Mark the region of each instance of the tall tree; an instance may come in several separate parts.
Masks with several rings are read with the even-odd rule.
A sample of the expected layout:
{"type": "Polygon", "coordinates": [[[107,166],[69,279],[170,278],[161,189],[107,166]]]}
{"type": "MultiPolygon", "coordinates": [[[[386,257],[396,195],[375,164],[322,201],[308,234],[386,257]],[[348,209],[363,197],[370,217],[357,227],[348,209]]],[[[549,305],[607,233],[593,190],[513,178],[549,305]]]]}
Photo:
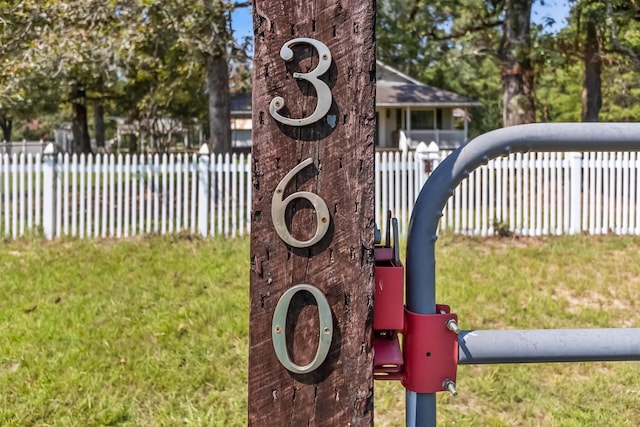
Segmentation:
{"type": "Polygon", "coordinates": [[[52,95],[53,89],[48,83],[47,76],[37,72],[39,64],[37,60],[30,52],[30,47],[37,44],[37,29],[46,23],[47,12],[50,8],[33,2],[14,0],[0,1],[0,124],[3,140],[10,141],[12,137],[13,125],[16,119],[24,118],[44,109],[49,109],[52,104],[52,95]]]}
{"type": "Polygon", "coordinates": [[[557,45],[568,62],[577,57],[582,63],[582,110],[581,117],[583,121],[595,122],[600,120],[600,113],[603,106],[603,75],[605,68],[614,66],[622,61],[633,65],[636,69],[640,68],[640,60],[632,42],[633,37],[621,37],[619,33],[624,32],[627,36],[629,30],[633,29],[638,13],[637,7],[625,0],[573,0],[573,4],[569,18],[569,26],[561,31],[557,37],[557,45]]]}
{"type": "Polygon", "coordinates": [[[250,2],[234,3],[228,0],[186,0],[182,2],[164,2],[162,6],[164,10],[164,16],[168,30],[175,32],[178,38],[178,46],[188,54],[181,59],[186,62],[199,63],[204,70],[205,88],[208,99],[209,141],[210,149],[217,154],[231,151],[229,68],[229,59],[234,47],[233,33],[231,29],[230,14],[235,7],[248,7],[250,2]]]}
{"type": "Polygon", "coordinates": [[[534,74],[531,58],[532,45],[531,40],[531,9],[533,0],[506,0],[504,11],[505,15],[502,33],[502,38],[498,52],[501,63],[501,71],[503,91],[503,126],[510,126],[519,124],[534,123],[536,119],[534,74]]]}
{"type": "Polygon", "coordinates": [[[389,58],[410,74],[416,75],[413,70],[422,70],[434,66],[435,58],[442,56],[443,50],[459,50],[469,57],[486,56],[493,59],[498,67],[496,71],[500,77],[502,90],[503,126],[534,122],[536,105],[533,64],[531,60],[532,50],[531,25],[530,20],[533,0],[413,0],[388,0],[379,3],[378,8],[381,12],[379,26],[379,54],[383,60],[389,58]],[[397,53],[394,57],[390,52],[397,53]]]}

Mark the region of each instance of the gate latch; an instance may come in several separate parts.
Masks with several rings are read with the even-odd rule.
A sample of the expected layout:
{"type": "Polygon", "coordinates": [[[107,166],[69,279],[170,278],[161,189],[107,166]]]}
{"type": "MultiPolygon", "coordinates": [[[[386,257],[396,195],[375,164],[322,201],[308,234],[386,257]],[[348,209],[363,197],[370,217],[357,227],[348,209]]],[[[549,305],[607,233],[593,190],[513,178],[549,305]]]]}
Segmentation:
{"type": "Polygon", "coordinates": [[[399,256],[399,239],[398,222],[389,211],[387,221],[386,239],[383,247],[379,233],[376,238],[375,255],[374,340],[374,379],[379,380],[401,380],[406,389],[420,393],[432,393],[449,390],[453,395],[457,394],[455,386],[458,356],[458,330],[457,315],[450,313],[450,307],[445,305],[437,305],[435,314],[424,315],[410,312],[404,305],[404,269],[399,256]],[[402,348],[398,336],[402,335],[402,348]],[[393,233],[393,246],[390,240],[393,233]]]}

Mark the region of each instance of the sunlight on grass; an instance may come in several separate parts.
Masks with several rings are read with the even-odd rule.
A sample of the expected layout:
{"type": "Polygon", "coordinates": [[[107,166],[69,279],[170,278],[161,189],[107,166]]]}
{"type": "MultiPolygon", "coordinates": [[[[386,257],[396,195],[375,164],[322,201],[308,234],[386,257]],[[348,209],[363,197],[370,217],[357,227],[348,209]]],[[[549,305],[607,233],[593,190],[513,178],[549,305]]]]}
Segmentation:
{"type": "Polygon", "coordinates": [[[0,303],[0,329],[4,338],[0,347],[0,425],[39,425],[43,423],[62,426],[115,425],[244,425],[246,417],[246,370],[248,346],[248,241],[149,238],[122,242],[75,241],[6,243],[1,249],[3,269],[2,285],[4,298],[0,303]]]}
{"type": "MultiPolygon", "coordinates": [[[[140,238],[123,241],[66,241],[44,242],[37,238],[5,242],[0,248],[1,286],[0,315],[0,426],[50,425],[57,426],[237,426],[246,425],[247,397],[249,240],[202,239],[184,236],[171,238],[140,238]]],[[[640,327],[639,305],[640,281],[640,238],[579,236],[541,239],[477,239],[444,236],[438,244],[438,301],[452,305],[463,329],[625,327],[640,327]]],[[[565,426],[638,425],[640,421],[640,379],[638,362],[576,364],[460,366],[458,376],[459,397],[438,394],[438,418],[441,425],[481,426],[565,426]]],[[[404,426],[404,390],[399,383],[377,382],[375,402],[377,426],[404,426]]]]}

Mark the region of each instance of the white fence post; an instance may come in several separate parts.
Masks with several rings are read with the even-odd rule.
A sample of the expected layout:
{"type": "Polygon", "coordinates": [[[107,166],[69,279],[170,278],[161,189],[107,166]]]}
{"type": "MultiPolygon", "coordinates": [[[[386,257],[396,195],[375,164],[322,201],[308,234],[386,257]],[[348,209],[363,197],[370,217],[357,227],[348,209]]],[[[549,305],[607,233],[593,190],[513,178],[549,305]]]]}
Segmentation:
{"type": "Polygon", "coordinates": [[[199,234],[205,237],[207,236],[208,228],[208,216],[209,186],[209,170],[210,158],[208,145],[206,143],[201,146],[199,151],[198,168],[198,211],[197,226],[199,234]]]}
{"type": "Polygon", "coordinates": [[[574,152],[568,154],[570,161],[570,225],[569,230],[570,234],[575,234],[580,232],[581,226],[582,175],[582,153],[574,152]]]}
{"type": "Polygon", "coordinates": [[[53,144],[49,143],[44,150],[43,155],[43,191],[42,220],[44,236],[47,240],[51,240],[54,236],[55,218],[55,188],[56,184],[55,169],[56,150],[53,144]]]}

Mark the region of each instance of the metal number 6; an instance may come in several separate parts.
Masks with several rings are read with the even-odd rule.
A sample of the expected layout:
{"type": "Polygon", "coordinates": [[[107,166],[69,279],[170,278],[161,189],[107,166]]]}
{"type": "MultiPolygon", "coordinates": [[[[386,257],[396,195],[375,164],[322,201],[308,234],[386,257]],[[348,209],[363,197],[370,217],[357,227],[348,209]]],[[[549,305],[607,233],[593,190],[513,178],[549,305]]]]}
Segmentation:
{"type": "Polygon", "coordinates": [[[309,158],[299,164],[288,173],[279,183],[272,197],[271,211],[273,224],[276,231],[280,238],[286,243],[293,247],[300,248],[310,247],[320,241],[326,234],[329,228],[330,217],[327,205],[322,198],[316,194],[305,191],[296,192],[282,199],[284,192],[289,183],[297,173],[314,162],[309,158]],[[301,241],[296,239],[290,234],[285,221],[285,216],[286,208],[291,201],[299,198],[308,200],[313,206],[315,210],[317,221],[317,227],[315,235],[310,239],[306,241],[301,241]]]}
{"type": "Polygon", "coordinates": [[[305,80],[313,85],[317,93],[317,104],[315,110],[312,115],[305,118],[297,119],[289,118],[282,116],[277,112],[285,106],[285,102],[282,97],[278,96],[271,101],[269,109],[271,115],[278,121],[286,125],[295,126],[305,126],[316,122],[323,118],[328,112],[332,103],[332,96],[329,86],[317,78],[329,70],[332,61],[331,54],[327,46],[318,40],[309,38],[296,38],[285,43],[282,47],[280,53],[281,58],[288,62],[292,60],[294,56],[291,46],[298,44],[308,44],[313,46],[318,53],[319,59],[319,64],[315,69],[308,73],[293,73],[293,78],[305,80]]]}
{"type": "Polygon", "coordinates": [[[276,306],[272,323],[272,340],[275,352],[278,359],[283,366],[290,371],[299,374],[305,374],[311,372],[319,367],[324,361],[328,355],[332,340],[333,332],[333,320],[330,306],[324,294],[317,288],[311,285],[305,284],[299,284],[287,290],[281,297],[276,306]],[[317,304],[320,324],[320,333],[318,345],[314,359],[309,364],[302,366],[298,365],[293,362],[288,354],[286,336],[286,321],[291,301],[294,295],[301,291],[307,291],[311,293],[315,299],[317,304]]]}

